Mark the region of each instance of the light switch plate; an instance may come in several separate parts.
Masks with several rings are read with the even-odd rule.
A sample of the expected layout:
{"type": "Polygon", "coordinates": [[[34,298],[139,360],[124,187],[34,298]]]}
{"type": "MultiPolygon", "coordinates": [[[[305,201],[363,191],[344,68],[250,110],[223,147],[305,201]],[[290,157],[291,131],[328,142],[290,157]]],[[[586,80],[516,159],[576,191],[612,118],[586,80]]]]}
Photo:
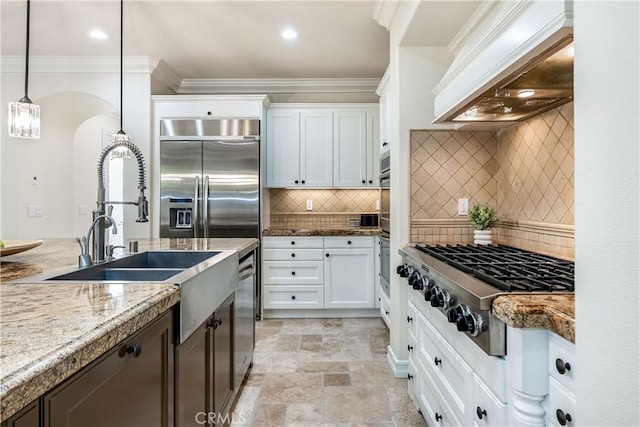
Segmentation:
{"type": "Polygon", "coordinates": [[[43,210],[44,210],[42,206],[36,206],[28,205],[27,208],[27,217],[42,217],[43,215],[43,210]]]}
{"type": "Polygon", "coordinates": [[[306,203],[306,210],[308,211],[312,211],[313,209],[313,201],[311,200],[307,200],[306,203]]]}
{"type": "Polygon", "coordinates": [[[460,198],[462,199],[458,199],[458,215],[468,215],[469,201],[469,200],[465,198],[460,198]]]}

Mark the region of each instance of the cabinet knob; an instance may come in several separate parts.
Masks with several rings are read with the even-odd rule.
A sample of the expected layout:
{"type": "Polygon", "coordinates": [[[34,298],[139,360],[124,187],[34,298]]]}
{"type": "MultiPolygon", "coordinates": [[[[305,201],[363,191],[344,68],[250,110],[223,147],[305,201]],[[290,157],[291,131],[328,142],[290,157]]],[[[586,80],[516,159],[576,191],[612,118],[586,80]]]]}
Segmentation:
{"type": "Polygon", "coordinates": [[[408,374],[407,376],[408,380],[411,380],[415,377],[411,374],[408,374]]]}
{"type": "Polygon", "coordinates": [[[296,185],[297,184],[299,183],[299,180],[296,180],[294,181],[296,185]]]}
{"type": "Polygon", "coordinates": [[[441,416],[443,415],[441,415],[436,412],[435,414],[435,418],[436,422],[437,422],[441,421],[443,417],[441,416]]]}
{"type": "Polygon", "coordinates": [[[572,417],[569,413],[565,413],[562,409],[557,409],[556,412],[556,416],[559,424],[563,426],[567,425],[568,423],[572,421],[572,417]]]}
{"type": "Polygon", "coordinates": [[[293,276],[295,276],[296,272],[295,274],[295,271],[292,271],[291,274],[293,276]]]}
{"type": "Polygon", "coordinates": [[[131,346],[128,346],[126,350],[127,354],[133,354],[133,358],[137,358],[141,355],[142,351],[142,347],[141,343],[138,342],[131,346]]]}
{"type": "Polygon", "coordinates": [[[295,256],[295,253],[292,253],[291,256],[293,258],[295,258],[296,254],[295,256]]]}
{"type": "Polygon", "coordinates": [[[349,239],[347,242],[348,245],[351,245],[352,243],[351,239],[350,241],[349,239]]]}
{"type": "Polygon", "coordinates": [[[407,346],[408,350],[408,351],[412,351],[414,347],[410,345],[407,346]]]}
{"type": "Polygon", "coordinates": [[[303,180],[302,179],[301,184],[305,184],[305,180],[303,180]]]}
{"type": "Polygon", "coordinates": [[[385,147],[389,144],[389,143],[385,141],[386,142],[383,142],[382,146],[385,147]]]}
{"type": "Polygon", "coordinates": [[[385,314],[388,316],[389,315],[389,311],[387,310],[385,310],[385,314]]]}
{"type": "Polygon", "coordinates": [[[291,245],[295,245],[295,241],[291,241],[291,245]]]}
{"type": "Polygon", "coordinates": [[[368,183],[371,184],[373,183],[373,180],[368,180],[368,183]]]}
{"type": "Polygon", "coordinates": [[[293,294],[291,297],[292,300],[295,300],[296,298],[295,294],[294,296],[293,294]]]}
{"type": "Polygon", "coordinates": [[[366,184],[366,180],[362,180],[362,182],[361,180],[362,184],[366,184]]]}
{"type": "Polygon", "coordinates": [[[568,362],[564,362],[562,359],[558,358],[555,360],[556,368],[559,374],[564,375],[566,372],[571,370],[571,366],[568,362]]]}
{"type": "Polygon", "coordinates": [[[325,255],[327,258],[331,256],[330,255],[329,253],[325,253],[327,254],[325,255]]]}
{"type": "Polygon", "coordinates": [[[413,318],[409,316],[407,316],[407,322],[410,323],[413,321],[413,318]]]}
{"type": "Polygon", "coordinates": [[[477,406],[476,411],[476,415],[477,413],[478,418],[482,420],[487,414],[486,410],[482,409],[481,407],[477,406]]]}
{"type": "Polygon", "coordinates": [[[434,364],[437,366],[441,364],[442,364],[442,360],[436,357],[434,359],[434,364]]]}
{"type": "Polygon", "coordinates": [[[221,326],[223,322],[222,319],[222,318],[218,319],[214,319],[207,324],[207,326],[208,328],[217,329],[217,327],[221,326]]]}

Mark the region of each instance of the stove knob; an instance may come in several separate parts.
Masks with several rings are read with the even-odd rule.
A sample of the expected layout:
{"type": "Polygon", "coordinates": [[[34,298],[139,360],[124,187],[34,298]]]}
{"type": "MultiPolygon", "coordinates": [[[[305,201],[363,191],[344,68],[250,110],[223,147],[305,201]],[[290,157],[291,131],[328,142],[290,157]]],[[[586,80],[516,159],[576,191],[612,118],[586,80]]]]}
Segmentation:
{"type": "Polygon", "coordinates": [[[424,286],[426,289],[430,289],[434,287],[435,285],[435,281],[427,276],[424,276],[424,286]]]}
{"type": "Polygon", "coordinates": [[[455,295],[451,294],[447,291],[442,291],[443,298],[443,309],[447,309],[451,307],[455,304],[456,300],[456,299],[455,295]]]}
{"type": "Polygon", "coordinates": [[[482,331],[483,327],[483,322],[481,317],[472,313],[470,313],[465,315],[458,318],[456,323],[458,331],[464,332],[468,332],[472,336],[477,336],[482,331]]]}
{"type": "Polygon", "coordinates": [[[447,318],[449,323],[456,323],[460,317],[464,316],[467,312],[467,311],[464,306],[460,305],[457,306],[452,308],[447,309],[447,318]]]}
{"type": "Polygon", "coordinates": [[[414,279],[410,281],[410,284],[414,290],[423,290],[424,287],[423,282],[424,284],[423,278],[419,273],[415,272],[414,273],[412,277],[414,279]]]}
{"type": "Polygon", "coordinates": [[[398,266],[397,265],[396,272],[396,273],[400,275],[400,277],[406,278],[409,275],[408,266],[406,263],[398,266]]]}
{"type": "Polygon", "coordinates": [[[418,281],[420,280],[420,274],[415,271],[413,271],[408,278],[408,285],[414,288],[415,290],[418,281]]]}
{"type": "Polygon", "coordinates": [[[431,301],[431,299],[437,294],[435,293],[439,291],[439,288],[436,286],[432,286],[431,288],[427,288],[427,290],[425,293],[425,301],[431,301]]]}
{"type": "Polygon", "coordinates": [[[436,287],[430,299],[430,303],[432,307],[442,307],[444,304],[444,295],[442,291],[438,288],[436,287]]]}

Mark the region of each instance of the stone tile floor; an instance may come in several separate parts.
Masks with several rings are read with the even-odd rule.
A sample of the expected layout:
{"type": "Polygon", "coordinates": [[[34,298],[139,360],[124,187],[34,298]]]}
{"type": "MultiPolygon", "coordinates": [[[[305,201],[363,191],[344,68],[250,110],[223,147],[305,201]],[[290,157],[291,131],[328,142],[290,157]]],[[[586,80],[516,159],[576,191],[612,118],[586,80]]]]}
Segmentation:
{"type": "Polygon", "coordinates": [[[390,333],[380,318],[355,318],[351,319],[299,319],[267,320],[257,323],[254,365],[245,381],[234,410],[232,426],[333,427],[399,426],[416,427],[427,425],[408,397],[406,379],[394,378],[385,359],[390,333]]]}

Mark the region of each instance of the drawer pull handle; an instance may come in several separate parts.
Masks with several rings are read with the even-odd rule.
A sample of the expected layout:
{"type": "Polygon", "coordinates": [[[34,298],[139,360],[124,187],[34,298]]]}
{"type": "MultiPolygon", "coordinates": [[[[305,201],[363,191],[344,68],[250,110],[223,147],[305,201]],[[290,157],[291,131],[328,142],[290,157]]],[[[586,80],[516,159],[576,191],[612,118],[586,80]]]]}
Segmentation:
{"type": "Polygon", "coordinates": [[[291,256],[293,258],[295,258],[296,254],[295,256],[295,253],[292,253],[291,256]]]}
{"type": "Polygon", "coordinates": [[[486,410],[482,409],[481,407],[477,406],[476,411],[476,413],[479,419],[482,420],[484,416],[485,418],[487,415],[487,414],[486,410]]]}
{"type": "Polygon", "coordinates": [[[435,414],[435,418],[436,422],[440,422],[442,419],[443,418],[442,415],[441,415],[436,412],[435,414]]]}
{"type": "Polygon", "coordinates": [[[568,424],[568,423],[572,421],[572,417],[569,413],[565,413],[562,409],[557,409],[556,414],[557,419],[560,425],[564,426],[568,424]]]}
{"type": "Polygon", "coordinates": [[[346,242],[348,243],[346,244],[351,245],[352,243],[352,241],[350,240],[346,242]]]}
{"type": "Polygon", "coordinates": [[[206,326],[215,330],[220,326],[222,325],[222,318],[218,319],[214,319],[210,322],[206,326]]]}
{"type": "Polygon", "coordinates": [[[408,374],[407,377],[409,381],[413,379],[415,377],[411,374],[408,374]]]}
{"type": "MultiPolygon", "coordinates": [[[[137,358],[141,355],[142,351],[142,344],[138,342],[133,345],[127,346],[125,350],[126,354],[131,354],[132,354],[134,358],[137,358]]],[[[121,350],[119,354],[122,358],[125,354],[121,350]]]]}
{"type": "Polygon", "coordinates": [[[408,316],[407,317],[407,321],[408,323],[412,323],[413,319],[412,317],[408,316]]]}
{"type": "Polygon", "coordinates": [[[559,374],[564,375],[566,372],[571,370],[571,366],[568,362],[564,362],[562,359],[558,358],[555,360],[556,368],[559,374]]]}
{"type": "Polygon", "coordinates": [[[296,298],[296,296],[294,295],[290,297],[292,298],[290,299],[295,300],[296,298]]]}
{"type": "Polygon", "coordinates": [[[295,271],[292,271],[291,274],[293,276],[295,276],[296,272],[295,274],[295,271]]]}
{"type": "Polygon", "coordinates": [[[437,366],[441,364],[442,364],[442,360],[436,357],[435,356],[434,361],[435,365],[437,366]]]}
{"type": "Polygon", "coordinates": [[[408,351],[412,351],[413,350],[413,346],[409,345],[408,346],[408,351]]]}

